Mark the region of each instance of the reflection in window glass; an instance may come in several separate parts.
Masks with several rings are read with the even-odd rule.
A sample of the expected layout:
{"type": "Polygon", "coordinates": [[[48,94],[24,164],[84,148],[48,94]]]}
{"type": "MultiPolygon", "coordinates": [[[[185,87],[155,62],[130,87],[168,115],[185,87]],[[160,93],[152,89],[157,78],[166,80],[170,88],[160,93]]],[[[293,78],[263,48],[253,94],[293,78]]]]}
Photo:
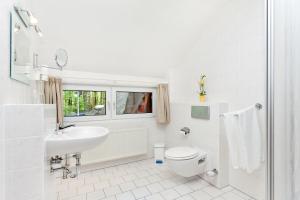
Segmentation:
{"type": "Polygon", "coordinates": [[[83,116],[93,116],[106,115],[106,92],[104,91],[91,91],[69,90],[64,90],[64,116],[66,117],[83,116]]]}
{"type": "Polygon", "coordinates": [[[116,115],[131,114],[153,113],[152,112],[152,93],[150,92],[131,92],[119,91],[117,92],[116,93],[116,115]]]}

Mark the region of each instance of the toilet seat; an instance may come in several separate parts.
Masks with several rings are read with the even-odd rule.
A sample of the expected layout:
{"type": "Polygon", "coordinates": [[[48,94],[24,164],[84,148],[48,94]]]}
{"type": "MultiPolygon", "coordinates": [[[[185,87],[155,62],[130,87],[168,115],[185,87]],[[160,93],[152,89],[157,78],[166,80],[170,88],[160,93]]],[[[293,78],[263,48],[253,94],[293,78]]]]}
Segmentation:
{"type": "Polygon", "coordinates": [[[203,152],[197,148],[187,147],[175,147],[167,150],[165,154],[167,159],[178,160],[185,160],[192,159],[198,156],[201,157],[205,158],[207,153],[203,152]]]}

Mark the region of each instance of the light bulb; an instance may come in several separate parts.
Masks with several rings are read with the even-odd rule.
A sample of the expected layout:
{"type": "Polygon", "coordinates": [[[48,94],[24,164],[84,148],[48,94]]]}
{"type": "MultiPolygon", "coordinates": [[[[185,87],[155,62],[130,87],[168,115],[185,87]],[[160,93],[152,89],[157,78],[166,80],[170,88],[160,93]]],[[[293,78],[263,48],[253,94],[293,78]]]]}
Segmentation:
{"type": "Polygon", "coordinates": [[[29,16],[30,22],[32,25],[36,25],[38,22],[38,21],[32,14],[29,16]]]}
{"type": "Polygon", "coordinates": [[[43,34],[40,28],[36,25],[35,24],[34,28],[37,34],[41,37],[43,37],[43,34]]]}
{"type": "Polygon", "coordinates": [[[17,32],[21,30],[21,26],[17,24],[15,24],[14,31],[15,32],[17,32]]]}
{"type": "Polygon", "coordinates": [[[43,33],[42,32],[38,32],[38,35],[41,37],[43,37],[43,33]]]}

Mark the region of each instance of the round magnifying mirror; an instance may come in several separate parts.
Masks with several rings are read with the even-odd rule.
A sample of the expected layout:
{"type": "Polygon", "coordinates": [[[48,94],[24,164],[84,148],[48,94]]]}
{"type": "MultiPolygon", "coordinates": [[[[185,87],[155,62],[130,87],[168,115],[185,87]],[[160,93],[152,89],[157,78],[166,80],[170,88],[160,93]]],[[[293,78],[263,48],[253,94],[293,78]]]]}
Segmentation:
{"type": "Polygon", "coordinates": [[[66,66],[68,61],[68,55],[66,50],[62,49],[58,49],[55,54],[55,60],[57,65],[61,68],[66,66]]]}

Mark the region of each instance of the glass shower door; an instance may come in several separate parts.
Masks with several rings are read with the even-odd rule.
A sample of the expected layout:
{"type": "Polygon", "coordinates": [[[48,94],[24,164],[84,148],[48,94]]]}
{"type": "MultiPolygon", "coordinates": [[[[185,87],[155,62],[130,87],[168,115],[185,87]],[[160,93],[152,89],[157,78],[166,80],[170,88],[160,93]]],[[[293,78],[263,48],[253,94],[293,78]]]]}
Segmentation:
{"type": "Polygon", "coordinates": [[[275,105],[274,110],[274,158],[275,164],[274,166],[275,200],[300,200],[300,0],[273,0],[273,35],[274,89],[274,101],[275,105]]]}

